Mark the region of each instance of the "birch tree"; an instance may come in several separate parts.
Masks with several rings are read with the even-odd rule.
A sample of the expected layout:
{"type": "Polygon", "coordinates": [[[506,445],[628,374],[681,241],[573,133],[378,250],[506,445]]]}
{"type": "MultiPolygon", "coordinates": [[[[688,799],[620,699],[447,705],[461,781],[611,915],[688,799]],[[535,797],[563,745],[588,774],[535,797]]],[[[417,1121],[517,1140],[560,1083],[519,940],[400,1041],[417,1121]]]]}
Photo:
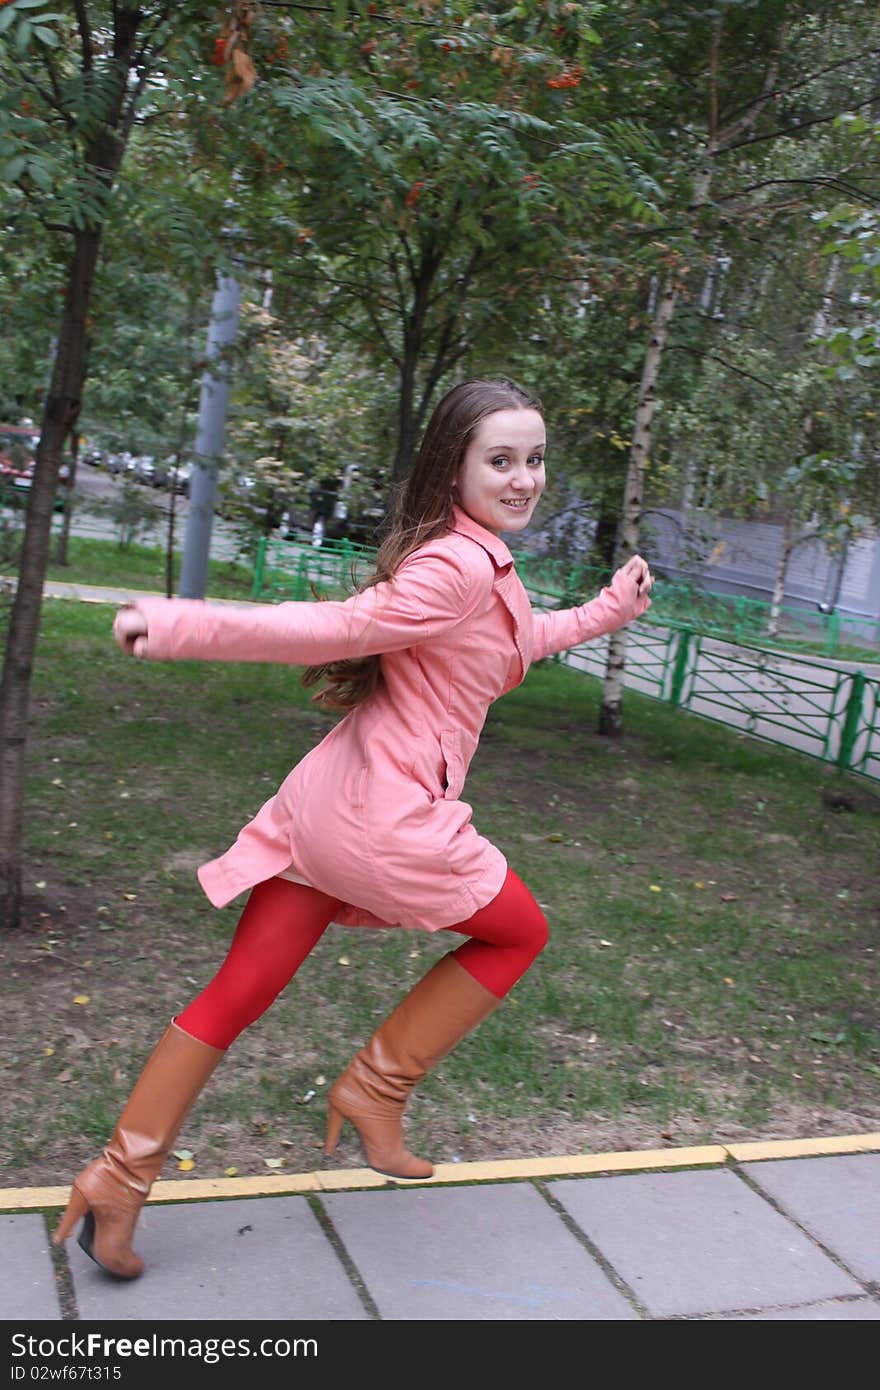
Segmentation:
{"type": "MultiPolygon", "coordinates": [[[[718,157],[734,148],[763,118],[776,89],[788,27],[785,6],[774,6],[770,24],[752,27],[731,22],[730,11],[699,16],[707,38],[703,64],[706,113],[700,164],[694,175],[687,205],[680,210],[685,234],[677,236],[682,249],[672,254],[673,263],[662,276],[642,371],[623,501],[617,564],[621,564],[638,551],[644,502],[645,472],[650,453],[659,378],[670,327],[695,242],[698,246],[704,226],[703,212],[709,203],[718,157]],[[744,48],[752,61],[755,49],[765,55],[752,92],[743,103],[739,82],[731,81],[731,73],[741,79],[744,48]],[[737,114],[726,106],[735,89],[742,110],[737,114]]],[[[619,737],[623,731],[623,693],[628,633],[624,628],[610,636],[599,716],[599,733],[619,737]]]]}

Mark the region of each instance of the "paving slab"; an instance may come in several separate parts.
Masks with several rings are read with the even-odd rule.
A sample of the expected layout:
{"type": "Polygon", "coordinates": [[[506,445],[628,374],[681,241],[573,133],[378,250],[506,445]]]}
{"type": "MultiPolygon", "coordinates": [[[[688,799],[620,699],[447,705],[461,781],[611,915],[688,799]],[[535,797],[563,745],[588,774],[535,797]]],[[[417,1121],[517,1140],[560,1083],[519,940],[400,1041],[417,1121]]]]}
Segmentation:
{"type": "Polygon", "coordinates": [[[828,1249],[832,1251],[860,1280],[880,1282],[880,1153],[743,1164],[743,1171],[828,1249]]]}
{"type": "Polygon", "coordinates": [[[880,1302],[873,1299],[864,1298],[859,1300],[826,1301],[797,1308],[777,1309],[759,1313],[739,1314],[727,1318],[721,1319],[716,1315],[709,1320],[880,1320],[880,1302]]]}
{"type": "Polygon", "coordinates": [[[451,1189],[444,1188],[329,1194],[320,1199],[385,1320],[630,1320],[639,1316],[553,1209],[530,1184],[521,1183],[451,1189]]]}
{"type": "Polygon", "coordinates": [[[55,1320],[60,1318],[61,1312],[56,1290],[55,1274],[50,1255],[46,1223],[42,1214],[0,1215],[0,1319],[55,1320]]]}
{"type": "Polygon", "coordinates": [[[304,1197],[278,1197],[145,1207],[139,1222],[135,1247],[146,1262],[146,1271],[137,1281],[109,1280],[80,1249],[75,1239],[67,1242],[79,1319],[152,1320],[361,1320],[368,1316],[337,1255],[304,1197]]]}
{"type": "Polygon", "coordinates": [[[547,1185],[550,1192],[557,1198],[652,1316],[696,1316],[725,1311],[755,1311],[802,1304],[845,1295],[861,1295],[865,1291],[731,1170],[719,1170],[654,1173],[589,1180],[558,1180],[547,1185]]]}

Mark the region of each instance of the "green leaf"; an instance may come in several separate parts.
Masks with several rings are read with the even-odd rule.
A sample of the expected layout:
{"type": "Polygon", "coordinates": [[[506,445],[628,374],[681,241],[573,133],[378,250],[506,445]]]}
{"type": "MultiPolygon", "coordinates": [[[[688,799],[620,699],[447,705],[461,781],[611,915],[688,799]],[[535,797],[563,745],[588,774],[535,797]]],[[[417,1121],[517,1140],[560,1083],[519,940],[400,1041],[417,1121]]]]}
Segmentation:
{"type": "Polygon", "coordinates": [[[53,178],[51,173],[47,166],[41,162],[32,158],[29,162],[29,173],[35,184],[46,192],[51,192],[53,187],[53,178]]]}
{"type": "Polygon", "coordinates": [[[53,30],[39,26],[34,29],[34,36],[41,42],[46,45],[54,48],[60,46],[60,38],[53,30]]]}
{"type": "Polygon", "coordinates": [[[9,182],[15,182],[21,175],[26,167],[27,161],[26,156],[20,155],[10,160],[6,166],[4,172],[4,178],[9,182]]]}

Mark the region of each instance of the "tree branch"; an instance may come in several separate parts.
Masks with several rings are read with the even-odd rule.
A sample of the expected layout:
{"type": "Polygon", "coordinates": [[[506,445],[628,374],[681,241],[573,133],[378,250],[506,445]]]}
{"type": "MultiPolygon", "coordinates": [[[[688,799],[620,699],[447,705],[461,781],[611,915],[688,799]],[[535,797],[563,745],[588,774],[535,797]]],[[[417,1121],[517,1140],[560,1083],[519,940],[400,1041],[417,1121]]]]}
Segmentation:
{"type": "Polygon", "coordinates": [[[91,31],[88,14],[84,0],[75,0],[74,6],[81,44],[82,54],[82,67],[85,72],[91,71],[93,67],[91,31]]]}
{"type": "MultiPolygon", "coordinates": [[[[772,59],[768,67],[761,93],[751,106],[739,120],[717,134],[716,155],[724,148],[729,148],[729,141],[735,138],[744,131],[752,128],[773,93],[779,70],[778,52],[772,59]]],[[[784,46],[784,33],[780,38],[780,49],[784,46]]]]}
{"type": "Polygon", "coordinates": [[[817,175],[812,178],[768,178],[716,198],[716,202],[720,203],[731,200],[762,188],[777,185],[791,185],[822,186],[846,193],[870,205],[880,205],[880,197],[871,194],[857,185],[852,185],[835,175],[817,175]]]}
{"type": "Polygon", "coordinates": [[[845,111],[855,111],[874,104],[880,99],[880,91],[875,90],[873,94],[862,101],[825,115],[801,122],[797,125],[770,132],[728,145],[718,150],[716,158],[741,148],[791,135],[796,135],[809,128],[836,120],[845,111]]]}
{"type": "MultiPolygon", "coordinates": [[[[860,61],[866,58],[876,59],[878,55],[878,49],[869,49],[863,52],[850,55],[812,73],[788,87],[779,88],[775,95],[781,98],[799,90],[824,75],[850,63],[860,61]]],[[[730,114],[735,116],[746,107],[733,108],[730,114]]]]}
{"type": "Polygon", "coordinates": [[[777,384],[763,379],[739,367],[717,354],[704,352],[699,349],[682,344],[667,346],[667,352],[683,352],[702,359],[708,358],[717,362],[729,370],[764,387],[770,391],[777,392],[779,388],[777,384]]]}
{"type": "MultiPolygon", "coordinates": [[[[335,15],[336,11],[333,6],[301,3],[296,0],[262,0],[262,8],[275,8],[285,10],[298,10],[335,15]]],[[[400,16],[375,12],[371,12],[366,15],[358,15],[357,18],[365,18],[370,20],[391,23],[399,28],[401,24],[400,16]]],[[[423,19],[407,19],[406,24],[423,27],[440,28],[439,21],[423,19]]]]}

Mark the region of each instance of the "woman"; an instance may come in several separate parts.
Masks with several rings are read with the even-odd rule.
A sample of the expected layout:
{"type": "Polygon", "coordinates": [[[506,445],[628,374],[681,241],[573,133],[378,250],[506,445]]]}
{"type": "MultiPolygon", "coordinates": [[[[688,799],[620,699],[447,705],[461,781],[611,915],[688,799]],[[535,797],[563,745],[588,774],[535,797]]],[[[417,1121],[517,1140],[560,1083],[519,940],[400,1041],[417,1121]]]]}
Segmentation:
{"type": "Polygon", "coordinates": [[[349,713],[294,769],[227,852],[198,871],[206,895],[218,907],[251,890],[227,958],[213,981],[171,1024],[148,1061],[104,1153],[79,1174],[54,1240],[61,1244],[82,1217],[81,1246],[104,1270],[120,1278],[136,1278],[144,1264],[130,1247],[138,1214],[190,1107],[230,1043],[268,1008],[331,923],[453,930],[468,938],[416,984],[329,1090],[326,1155],[332,1154],[345,1119],[355,1125],[371,1167],[396,1179],[428,1178],[433,1166],[406,1151],[400,1122],[411,1088],[497,1006],[547,943],[547,925],[540,908],[494,846],[478,834],[459,795],[491,701],[520,683],[532,661],[618,628],[647,611],[652,578],[642,558],[630,558],[598,598],[576,609],[534,614],[501,535],[526,529],[545,486],[545,426],[539,402],[508,381],[470,381],[453,388],[437,406],[369,585],[347,601],[236,608],[148,597],[118,612],[113,631],[123,649],[140,658],[272,661],[307,665],[306,683],[322,683],[319,701],[349,713]]]}

